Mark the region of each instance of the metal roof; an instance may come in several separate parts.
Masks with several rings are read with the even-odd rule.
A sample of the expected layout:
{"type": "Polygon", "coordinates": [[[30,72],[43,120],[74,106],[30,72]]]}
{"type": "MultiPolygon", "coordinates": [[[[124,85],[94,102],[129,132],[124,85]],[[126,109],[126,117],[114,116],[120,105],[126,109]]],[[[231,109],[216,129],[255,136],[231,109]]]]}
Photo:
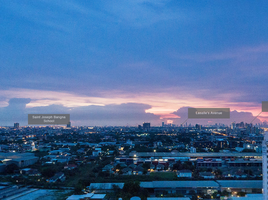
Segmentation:
{"type": "Polygon", "coordinates": [[[190,198],[186,197],[148,197],[147,200],[190,200],[190,198]]]}
{"type": "Polygon", "coordinates": [[[217,188],[220,186],[214,181],[155,181],[151,182],[141,182],[140,185],[141,187],[148,188],[191,188],[194,187],[192,188],[200,187],[198,188],[210,187],[217,188]]]}
{"type": "Polygon", "coordinates": [[[263,187],[262,182],[262,180],[217,180],[217,181],[220,185],[221,187],[226,188],[252,188],[261,189],[263,187]]]}
{"type": "Polygon", "coordinates": [[[135,157],[134,155],[136,155],[136,157],[237,157],[254,156],[262,156],[262,153],[250,152],[241,152],[243,153],[235,152],[226,152],[228,153],[218,152],[209,153],[203,152],[198,153],[182,152],[130,152],[129,155],[131,157],[135,157]]]}
{"type": "Polygon", "coordinates": [[[121,190],[124,186],[124,183],[91,183],[90,186],[89,186],[86,188],[93,189],[106,190],[110,190],[113,189],[113,185],[117,185],[121,190]]]}
{"type": "Polygon", "coordinates": [[[17,161],[25,160],[34,159],[38,159],[38,157],[37,157],[32,153],[0,153],[0,160],[9,159],[11,159],[17,161]]]}

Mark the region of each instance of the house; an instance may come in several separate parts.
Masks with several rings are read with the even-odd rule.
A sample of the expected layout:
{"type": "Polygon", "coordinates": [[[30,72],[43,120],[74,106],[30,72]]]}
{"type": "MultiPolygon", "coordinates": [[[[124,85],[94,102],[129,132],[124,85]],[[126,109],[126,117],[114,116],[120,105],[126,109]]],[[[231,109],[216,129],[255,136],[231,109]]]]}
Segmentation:
{"type": "Polygon", "coordinates": [[[81,154],[85,154],[86,152],[84,148],[81,148],[77,150],[77,153],[81,154]]]}
{"type": "Polygon", "coordinates": [[[128,166],[124,163],[117,163],[121,166],[120,167],[124,168],[128,166]]]}
{"type": "Polygon", "coordinates": [[[123,175],[132,175],[132,169],[128,167],[123,169],[122,168],[123,175]]]}
{"type": "Polygon", "coordinates": [[[239,147],[235,147],[235,150],[239,152],[242,152],[244,149],[245,148],[239,147]]]}
{"type": "Polygon", "coordinates": [[[92,153],[92,155],[97,157],[98,156],[101,154],[101,151],[94,150],[92,153]]]}
{"type": "Polygon", "coordinates": [[[192,178],[192,171],[188,170],[179,170],[177,173],[177,177],[183,177],[188,178],[192,178]]]}
{"type": "Polygon", "coordinates": [[[109,150],[108,153],[108,155],[113,155],[115,151],[113,150],[109,150]]]}
{"type": "Polygon", "coordinates": [[[235,177],[235,173],[231,171],[226,171],[222,172],[222,177],[227,178],[234,178],[235,177]]]}
{"type": "Polygon", "coordinates": [[[248,175],[245,173],[243,172],[245,171],[239,170],[235,173],[235,177],[238,178],[247,178],[248,175]]]}
{"type": "Polygon", "coordinates": [[[137,167],[136,166],[135,164],[130,164],[128,167],[133,169],[137,167]]]}
{"type": "Polygon", "coordinates": [[[164,170],[165,166],[166,165],[160,164],[159,163],[156,167],[157,170],[159,171],[164,170]]]}
{"type": "Polygon", "coordinates": [[[64,150],[54,150],[49,152],[48,151],[49,155],[63,155],[64,154],[64,150]]]}
{"type": "Polygon", "coordinates": [[[23,168],[25,169],[21,169],[20,172],[22,174],[24,174],[30,176],[41,176],[41,174],[37,169],[27,168],[23,168]]]}
{"type": "Polygon", "coordinates": [[[136,175],[142,175],[143,173],[144,168],[140,166],[139,166],[134,169],[133,170],[133,174],[136,175]]]}
{"type": "Polygon", "coordinates": [[[155,169],[155,165],[151,164],[150,165],[150,169],[151,171],[155,169]]]}
{"type": "Polygon", "coordinates": [[[20,170],[20,174],[28,174],[30,170],[33,170],[30,168],[25,168],[20,170]]]}
{"type": "Polygon", "coordinates": [[[60,173],[56,173],[52,178],[48,179],[47,178],[47,182],[52,183],[54,183],[58,181],[63,181],[61,182],[65,181],[65,177],[66,178],[63,172],[58,172],[60,173]]]}
{"type": "Polygon", "coordinates": [[[78,167],[76,166],[78,165],[73,164],[69,164],[65,166],[64,165],[64,169],[72,170],[78,167]]]}
{"type": "Polygon", "coordinates": [[[58,156],[55,160],[57,161],[55,162],[64,163],[65,163],[69,161],[69,157],[67,156],[58,156]]]}
{"type": "Polygon", "coordinates": [[[215,177],[215,175],[210,172],[201,172],[200,171],[199,176],[205,179],[214,179],[215,177]]]}
{"type": "Polygon", "coordinates": [[[28,176],[41,176],[41,174],[37,169],[33,169],[29,171],[28,176]]]}
{"type": "Polygon", "coordinates": [[[114,167],[113,165],[109,164],[104,167],[102,169],[103,172],[108,172],[112,173],[112,171],[114,167]]]}

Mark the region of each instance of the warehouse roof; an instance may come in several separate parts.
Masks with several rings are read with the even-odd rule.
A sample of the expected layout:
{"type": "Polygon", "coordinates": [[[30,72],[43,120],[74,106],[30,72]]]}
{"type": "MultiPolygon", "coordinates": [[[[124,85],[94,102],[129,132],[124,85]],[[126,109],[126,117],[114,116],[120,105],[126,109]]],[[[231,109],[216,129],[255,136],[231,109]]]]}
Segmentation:
{"type": "Polygon", "coordinates": [[[152,182],[141,182],[140,185],[141,187],[148,188],[183,188],[200,187],[198,188],[211,187],[216,188],[220,186],[214,181],[154,181],[152,182]]]}
{"type": "Polygon", "coordinates": [[[261,153],[249,152],[241,152],[243,153],[235,152],[229,152],[225,153],[217,152],[210,153],[202,152],[198,153],[182,152],[133,152],[133,151],[129,153],[130,158],[131,157],[236,157],[255,156],[262,156],[262,154],[261,153]]]}
{"type": "Polygon", "coordinates": [[[262,180],[231,180],[233,181],[227,180],[218,180],[217,182],[219,183],[221,187],[226,188],[254,188],[261,189],[263,187],[262,184],[262,180]]]}
{"type": "Polygon", "coordinates": [[[15,161],[25,160],[39,158],[37,157],[32,153],[0,153],[0,160],[8,159],[17,160],[15,161]]]}

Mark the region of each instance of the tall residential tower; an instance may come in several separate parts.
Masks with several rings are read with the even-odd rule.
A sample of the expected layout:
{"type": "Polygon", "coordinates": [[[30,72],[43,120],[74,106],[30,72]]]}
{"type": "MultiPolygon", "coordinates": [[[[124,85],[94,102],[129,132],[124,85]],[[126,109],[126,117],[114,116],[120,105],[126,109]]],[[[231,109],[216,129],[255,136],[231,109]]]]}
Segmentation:
{"type": "Polygon", "coordinates": [[[268,132],[265,132],[264,135],[264,139],[262,143],[262,166],[263,182],[263,198],[264,200],[268,200],[268,170],[267,168],[268,164],[267,166],[268,157],[267,159],[268,155],[268,132]]]}

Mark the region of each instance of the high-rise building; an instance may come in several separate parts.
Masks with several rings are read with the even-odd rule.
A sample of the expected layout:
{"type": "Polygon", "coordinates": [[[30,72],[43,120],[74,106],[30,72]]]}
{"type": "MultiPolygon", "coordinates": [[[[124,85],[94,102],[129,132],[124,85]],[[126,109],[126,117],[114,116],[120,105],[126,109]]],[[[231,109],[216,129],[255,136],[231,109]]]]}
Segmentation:
{"type": "Polygon", "coordinates": [[[165,124],[163,123],[165,122],[162,122],[162,126],[163,128],[165,124]]]}
{"type": "Polygon", "coordinates": [[[202,126],[203,125],[196,124],[196,126],[195,126],[197,130],[201,130],[202,126]]]}
{"type": "Polygon", "coordinates": [[[262,166],[263,182],[263,200],[268,200],[268,182],[267,184],[268,178],[268,171],[267,167],[268,155],[267,149],[268,151],[268,132],[265,132],[264,135],[264,139],[262,143],[262,166]]]}
{"type": "Polygon", "coordinates": [[[236,123],[234,122],[232,122],[231,125],[231,129],[235,129],[235,127],[236,123]]]}
{"type": "Polygon", "coordinates": [[[36,150],[35,143],[33,141],[31,144],[32,151],[35,151],[36,150]]]}
{"type": "Polygon", "coordinates": [[[145,130],[149,130],[150,128],[150,123],[145,123],[144,121],[143,126],[144,131],[145,130]]]}
{"type": "Polygon", "coordinates": [[[67,127],[71,127],[71,122],[68,122],[67,127]]]}
{"type": "Polygon", "coordinates": [[[19,128],[19,123],[14,123],[14,128],[19,128]]]}

